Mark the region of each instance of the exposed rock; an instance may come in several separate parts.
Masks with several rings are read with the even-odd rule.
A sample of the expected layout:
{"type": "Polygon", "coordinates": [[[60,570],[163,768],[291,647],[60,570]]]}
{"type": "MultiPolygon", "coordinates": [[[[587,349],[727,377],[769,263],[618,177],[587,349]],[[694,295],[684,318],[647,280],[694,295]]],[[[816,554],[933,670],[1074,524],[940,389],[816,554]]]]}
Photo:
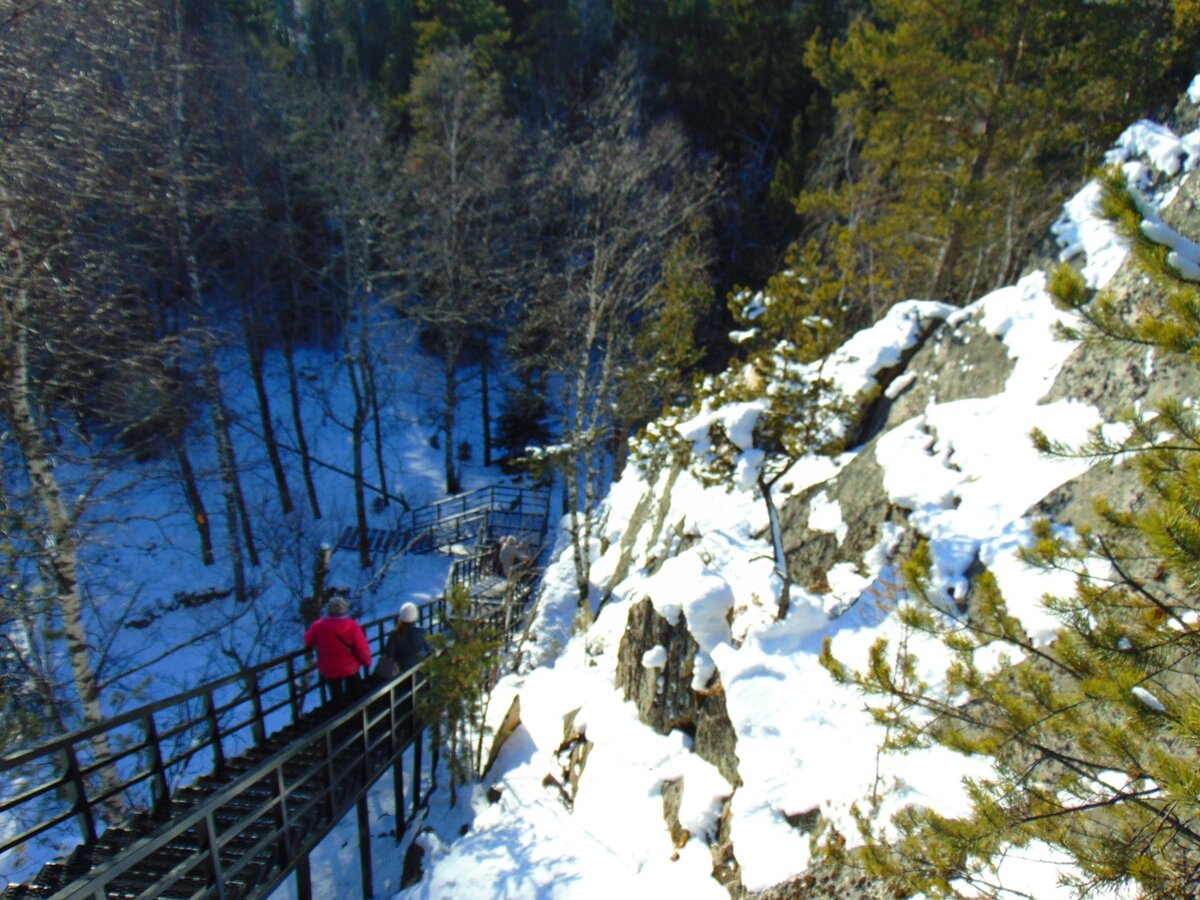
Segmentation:
{"type": "Polygon", "coordinates": [[[808,810],[793,814],[784,813],[784,818],[793,827],[803,834],[810,834],[816,831],[821,819],[820,807],[814,807],[808,810]]]}
{"type": "Polygon", "coordinates": [[[557,784],[563,796],[564,802],[568,809],[572,807],[593,744],[584,733],[575,727],[575,718],[580,709],[575,709],[564,716],[564,736],[563,741],[557,750],[557,758],[562,770],[561,781],[550,774],[546,778],[557,784]]]}
{"type": "MultiPolygon", "coordinates": [[[[413,840],[409,845],[405,853],[402,866],[400,887],[408,887],[418,883],[424,876],[423,860],[426,852],[419,840],[413,840]]],[[[432,831],[432,829],[426,828],[422,831],[432,831]]]]}
{"type": "Polygon", "coordinates": [[[921,412],[931,403],[943,403],[966,398],[992,396],[1002,391],[1013,366],[1003,343],[989,333],[974,319],[967,319],[953,325],[936,321],[922,341],[907,353],[898,365],[875,375],[882,391],[865,420],[856,443],[861,444],[921,412]]]}
{"type": "Polygon", "coordinates": [[[919,348],[909,361],[904,373],[892,382],[891,390],[884,392],[892,395],[881,426],[875,433],[881,433],[921,413],[932,403],[945,403],[963,399],[993,396],[1002,392],[1014,366],[1005,344],[984,329],[976,319],[970,318],[953,325],[942,323],[919,348]]]}
{"type": "Polygon", "coordinates": [[[640,498],[622,533],[619,558],[612,575],[609,579],[604,598],[605,603],[611,598],[613,587],[627,577],[636,545],[640,540],[643,546],[653,546],[661,535],[670,506],[670,497],[676,481],[686,466],[686,458],[679,458],[672,461],[664,483],[659,490],[648,492],[640,498]],[[641,532],[649,524],[650,532],[643,537],[641,532]]]}
{"type": "Polygon", "coordinates": [[[684,790],[684,783],[682,778],[663,783],[662,790],[664,817],[674,846],[678,848],[686,844],[690,836],[690,832],[683,828],[679,820],[679,812],[684,790]]]}
{"type": "Polygon", "coordinates": [[[801,876],[758,893],[742,893],[740,900],[828,900],[833,897],[842,900],[880,900],[906,896],[896,892],[896,888],[874,880],[860,870],[843,863],[826,860],[818,860],[801,876]]]}
{"type": "Polygon", "coordinates": [[[734,900],[746,895],[742,885],[740,867],[736,858],[731,838],[732,809],[731,800],[726,799],[718,823],[717,835],[711,846],[713,861],[713,878],[726,887],[734,900]]]}
{"type": "Polygon", "coordinates": [[[1192,390],[1200,383],[1200,376],[1188,367],[1172,366],[1154,366],[1148,373],[1145,356],[1115,355],[1112,349],[1092,343],[1083,343],[1065,361],[1053,386],[1044,399],[1046,403],[1069,399],[1095,406],[1106,421],[1112,421],[1122,412],[1133,408],[1136,404],[1149,405],[1171,396],[1181,396],[1183,391],[1192,390]]]}
{"type": "MultiPolygon", "coordinates": [[[[884,523],[905,525],[909,511],[889,503],[883,483],[883,473],[876,460],[873,443],[865,448],[832,480],[815,485],[787,502],[780,511],[780,522],[788,574],[791,581],[817,593],[829,591],[826,573],[835,565],[842,562],[860,563],[868,551],[879,543],[884,523]],[[846,530],[844,540],[831,533],[809,529],[808,524],[812,499],[824,491],[830,501],[839,503],[846,530]]],[[[896,550],[902,553],[911,548],[907,541],[896,550]]]]}
{"type": "Polygon", "coordinates": [[[484,770],[484,776],[491,770],[500,751],[505,743],[521,723],[520,712],[520,695],[514,697],[512,702],[504,718],[493,739],[484,770]]]}
{"type": "Polygon", "coordinates": [[[736,735],[728,717],[718,673],[703,691],[692,690],[694,660],[698,646],[688,630],[683,616],[673,626],[657,612],[647,597],[631,608],[619,649],[615,686],[637,705],[640,720],[662,735],[678,729],[692,736],[696,753],[715,766],[734,786],[742,784],[737,772],[736,735]],[[664,667],[648,669],[641,664],[644,654],[658,645],[667,651],[664,667]]]}

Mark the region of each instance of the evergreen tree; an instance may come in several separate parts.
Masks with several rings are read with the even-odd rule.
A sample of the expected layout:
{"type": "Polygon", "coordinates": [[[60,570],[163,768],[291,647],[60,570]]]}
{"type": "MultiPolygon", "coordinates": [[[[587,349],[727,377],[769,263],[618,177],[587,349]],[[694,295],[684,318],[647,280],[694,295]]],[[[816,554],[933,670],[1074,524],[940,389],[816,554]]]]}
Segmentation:
{"type": "Polygon", "coordinates": [[[481,610],[462,585],[456,585],[446,596],[446,618],[441,632],[428,638],[431,652],[423,665],[429,682],[419,692],[418,712],[423,721],[433,724],[435,742],[445,747],[448,755],[450,803],[457,803],[457,789],[480,775],[489,692],[495,678],[503,637],[498,620],[481,615],[481,610]]]}
{"type": "Polygon", "coordinates": [[[648,314],[635,335],[632,360],[622,373],[622,382],[618,390],[618,406],[625,421],[636,427],[661,414],[669,407],[685,405],[704,352],[697,345],[698,322],[716,302],[709,267],[710,263],[702,236],[690,232],[672,246],[664,259],[662,279],[651,292],[648,314]]]}
{"type": "Polygon", "coordinates": [[[492,0],[416,0],[417,16],[416,28],[417,40],[416,46],[418,63],[434,54],[454,48],[471,49],[476,55],[481,69],[499,70],[504,68],[502,52],[511,38],[509,19],[505,8],[492,0]]]}
{"type": "MultiPolygon", "coordinates": [[[[892,845],[869,835],[863,858],[869,868],[909,890],[953,896],[952,881],[981,885],[981,874],[1005,847],[1040,840],[1069,854],[1082,874],[1077,886],[1083,895],[1135,885],[1151,897],[1195,896],[1200,887],[1200,628],[1200,607],[1194,589],[1200,569],[1200,417],[1192,405],[1170,398],[1151,409],[1125,415],[1131,437],[1118,446],[1098,430],[1089,446],[1073,452],[1105,455],[1132,454],[1146,495],[1140,507],[1119,510],[1098,502],[1099,523],[1070,544],[1043,521],[1026,556],[1031,563],[1074,571],[1078,586],[1076,595],[1045,599],[1062,626],[1048,644],[1030,641],[988,572],[976,580],[966,617],[951,609],[929,587],[929,549],[923,546],[906,567],[915,602],[901,611],[908,628],[939,637],[955,654],[943,688],[934,690],[918,681],[916,660],[908,649],[880,642],[871,650],[869,669],[853,673],[825,651],[824,662],[838,680],[858,685],[884,702],[872,712],[892,729],[889,749],[902,750],[934,743],[994,759],[995,776],[967,783],[973,810],[963,818],[950,818],[924,808],[909,808],[896,819],[901,839],[892,845]],[[1009,664],[984,671],[976,662],[976,650],[1004,652],[1009,664]]],[[[1147,217],[1118,174],[1107,180],[1105,207],[1135,247],[1135,258],[1157,287],[1145,306],[1130,312],[1108,295],[1090,301],[1079,277],[1064,268],[1052,282],[1057,297],[1084,317],[1084,339],[1143,354],[1149,347],[1175,364],[1194,366],[1200,359],[1200,284],[1180,274],[1179,237],[1147,217]]],[[[1042,448],[1068,453],[1039,437],[1042,448]]]]}
{"type": "Polygon", "coordinates": [[[825,155],[826,168],[797,199],[797,210],[818,230],[836,222],[853,232],[855,276],[878,286],[874,295],[855,298],[869,319],[894,300],[915,296],[964,302],[988,289],[1010,282],[1047,226],[1055,200],[1073,187],[1081,158],[1093,160],[1121,126],[1183,86],[1177,80],[1185,50],[1185,4],[1159,0],[1089,3],[1078,0],[1021,0],[1001,4],[971,0],[913,4],[897,0],[871,0],[870,15],[856,19],[845,36],[827,45],[819,38],[809,43],[806,59],[835,100],[840,125],[825,155]]]}

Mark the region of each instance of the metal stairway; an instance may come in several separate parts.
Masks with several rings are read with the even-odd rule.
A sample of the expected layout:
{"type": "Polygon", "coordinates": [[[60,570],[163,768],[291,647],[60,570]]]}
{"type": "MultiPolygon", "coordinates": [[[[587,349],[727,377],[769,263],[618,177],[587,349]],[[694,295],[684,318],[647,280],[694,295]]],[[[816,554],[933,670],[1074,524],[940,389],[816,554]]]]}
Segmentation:
{"type": "MultiPolygon", "coordinates": [[[[0,853],[20,848],[27,842],[77,826],[83,842],[66,859],[44,865],[37,876],[0,894],[3,900],[31,898],[213,898],[235,900],[265,897],[295,872],[299,897],[311,897],[309,854],[342,818],[357,805],[364,895],[371,893],[366,793],[387,770],[393,770],[398,835],[405,827],[403,762],[409,757],[412,815],[417,812],[432,786],[422,792],[423,731],[413,712],[423,684],[420,666],[379,687],[350,707],[333,713],[319,703],[320,689],[313,662],[300,650],[231,676],[117,716],[101,724],[0,759],[0,780],[19,787],[16,795],[0,803],[0,821],[18,824],[0,833],[0,853]],[[139,811],[103,829],[107,811],[118,797],[139,811]]],[[[423,547],[436,550],[437,535],[459,534],[470,516],[481,550],[453,563],[446,589],[463,586],[471,597],[467,620],[495,626],[509,639],[519,630],[537,572],[531,567],[519,579],[497,580],[487,545],[494,534],[533,534],[533,502],[520,495],[522,508],[496,511],[492,503],[504,494],[488,489],[479,508],[417,510],[427,518],[412,534],[429,536],[423,547]]],[[[448,607],[444,597],[421,608],[422,626],[433,634],[443,629],[448,607]]],[[[390,616],[363,624],[375,651],[380,650],[394,621],[390,616]]]]}

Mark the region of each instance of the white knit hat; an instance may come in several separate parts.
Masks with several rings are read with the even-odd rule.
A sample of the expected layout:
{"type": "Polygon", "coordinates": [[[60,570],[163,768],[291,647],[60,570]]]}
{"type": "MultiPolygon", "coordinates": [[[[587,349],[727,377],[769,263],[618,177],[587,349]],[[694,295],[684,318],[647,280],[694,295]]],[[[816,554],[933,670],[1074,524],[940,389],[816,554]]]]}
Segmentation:
{"type": "Polygon", "coordinates": [[[418,621],[419,613],[417,606],[414,603],[408,602],[402,605],[399,611],[399,621],[406,623],[414,623],[418,621]]]}

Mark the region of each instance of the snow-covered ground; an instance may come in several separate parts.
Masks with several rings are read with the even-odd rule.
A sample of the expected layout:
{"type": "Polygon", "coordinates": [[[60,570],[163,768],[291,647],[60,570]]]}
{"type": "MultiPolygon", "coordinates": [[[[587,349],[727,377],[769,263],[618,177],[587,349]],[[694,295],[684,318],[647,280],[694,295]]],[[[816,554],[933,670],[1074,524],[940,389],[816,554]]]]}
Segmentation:
{"type": "MultiPolygon", "coordinates": [[[[895,585],[887,536],[866,561],[869,571],[836,567],[822,596],[792,585],[788,616],[774,620],[781,584],[773,566],[766,510],[753,481],[763,457],[750,437],[761,403],[706,410],[678,430],[702,445],[710,423],[720,421],[741,452],[736,489],[706,487],[687,471],[670,488],[671,519],[699,538],[651,575],[646,561],[670,549],[636,534],[634,563],[586,633],[575,632],[577,593],[565,534],[546,575],[536,622],[537,665],[500,681],[489,708],[499,718],[519,695],[522,723],[485,779],[452,809],[439,791],[424,821],[425,878],[397,894],[403,850],[391,837],[391,786],[381,781],[372,794],[376,893],[407,898],[723,897],[706,842],[731,787],[681,733],[660,736],[642,724],[612,684],[628,609],[647,595],[663,617],[684,617],[700,645],[698,678],[719,669],[737,745],[741,785],[732,802],[731,835],[746,887],[763,888],[801,872],[809,861],[809,843],[784,817],[816,808],[850,840],[857,834],[849,810],[879,787],[890,788],[874,815],[881,828],[900,806],[917,800],[950,814],[964,805],[960,779],[980,772],[979,763],[940,749],[899,758],[877,754],[882,735],[856,692],[834,684],[816,658],[826,636],[838,658],[855,664],[879,637],[895,636],[895,585]],[[594,745],[570,812],[545,775],[560,772],[564,717],[570,714],[594,745]],[[663,820],[662,785],[683,778],[682,824],[692,837],[676,848],[663,820]]],[[[935,405],[882,438],[878,451],[888,493],[932,542],[937,576],[950,590],[962,584],[965,568],[977,554],[998,577],[1006,597],[1031,600],[1015,610],[1033,633],[1045,633],[1050,622],[1033,598],[1062,587],[1022,567],[1015,554],[1030,532],[1023,511],[1084,465],[1040,459],[1025,437],[1034,426],[1065,441],[1080,440],[1099,416],[1083,403],[1038,404],[1071,347],[1051,339],[1055,311],[1040,272],[958,311],[926,300],[902,304],[835,354],[823,370],[853,395],[915,339],[914,317],[976,317],[1007,346],[1016,366],[1004,392],[990,398],[935,405]]],[[[193,523],[166,460],[115,477],[129,486],[94,510],[100,540],[87,562],[90,585],[112,599],[95,621],[115,622],[119,603],[145,626],[109,628],[110,674],[147,665],[119,684],[122,705],[143,703],[226,673],[235,659],[254,662],[299,646],[297,600],[308,588],[315,551],[353,521],[347,477],[319,466],[315,471],[325,516],[307,514],[298,468],[288,466],[299,513],[281,516],[260,442],[252,389],[240,354],[228,351],[225,383],[237,424],[237,443],[264,561],[250,573],[256,600],[240,607],[230,598],[188,608],[177,597],[228,586],[228,573],[201,565],[193,523]]],[[[384,320],[375,340],[390,343],[396,364],[383,387],[389,489],[416,506],[441,497],[441,452],[429,444],[436,429],[437,378],[403,329],[384,320]]],[[[349,553],[338,553],[331,582],[351,591],[355,611],[365,619],[390,614],[406,599],[427,600],[441,591],[446,560],[409,558],[373,584],[349,553]]],[[[297,360],[313,397],[304,414],[313,456],[348,470],[349,435],[337,421],[351,405],[345,380],[327,352],[313,349],[297,360]]],[[[1089,283],[1102,286],[1117,271],[1126,251],[1094,210],[1098,191],[1093,183],[1067,204],[1055,230],[1065,258],[1081,256],[1089,283]]],[[[1200,133],[1179,137],[1152,123],[1137,123],[1109,155],[1138,183],[1196,166],[1200,133]]],[[[631,465],[604,502],[592,577],[600,585],[612,578],[638,500],[647,492],[667,493],[661,479],[631,465]]],[[[360,895],[352,817],[321,846],[312,863],[319,897],[360,895]]],[[[1062,860],[1035,846],[1006,858],[997,880],[1039,898],[1054,897],[1062,860]]],[[[792,495],[831,477],[852,459],[853,451],[838,458],[802,458],[788,472],[792,495]]],[[[222,526],[212,443],[199,433],[194,448],[218,543],[222,526]]],[[[270,358],[269,387],[282,442],[292,445],[281,360],[270,358]]],[[[836,534],[845,527],[836,503],[827,499],[816,505],[810,524],[836,534]]],[[[460,412],[462,434],[479,452],[478,405],[468,400],[460,412]]],[[[919,654],[931,679],[944,670],[944,648],[930,643],[919,654]]],[[[465,487],[494,483],[499,474],[467,462],[465,487]]],[[[1177,263],[1185,271],[1200,253],[1178,240],[1177,263]]],[[[0,878],[20,878],[22,870],[13,857],[0,862],[0,878]]],[[[388,527],[395,507],[372,511],[372,525],[388,527]]]]}
{"type": "MultiPolygon", "coordinates": [[[[665,550],[636,535],[634,564],[584,635],[572,632],[577,596],[567,542],[545,576],[537,645],[554,648],[543,665],[501,681],[490,708],[500,716],[519,695],[523,723],[482,785],[454,811],[435,803],[428,820],[435,832],[418,838],[427,851],[425,879],[396,896],[406,898],[723,897],[704,837],[713,835],[722,799],[733,793],[731,836],[746,888],[762,889],[802,872],[810,859],[809,841],[784,816],[816,809],[852,843],[857,835],[850,808],[882,789],[874,823],[886,832],[891,814],[915,801],[949,814],[966,809],[962,778],[984,774],[983,763],[940,749],[890,756],[877,753],[884,736],[855,690],[835,685],[816,658],[826,637],[838,659],[860,666],[875,640],[900,634],[893,611],[897,592],[888,535],[867,559],[867,572],[848,566],[829,572],[830,592],[819,596],[792,584],[790,610],[780,622],[773,617],[780,587],[771,559],[766,510],[753,484],[762,456],[749,439],[761,405],[752,402],[705,410],[676,429],[703,453],[710,424],[720,421],[741,454],[736,488],[707,487],[686,471],[670,488],[670,519],[698,539],[651,575],[646,562],[665,550]],[[697,641],[699,678],[718,668],[737,742],[738,770],[744,784],[735,792],[713,767],[699,758],[682,733],[660,736],[638,722],[634,708],[614,687],[617,651],[630,607],[646,596],[669,621],[684,616],[697,641]],[[544,776],[559,773],[564,717],[576,709],[574,724],[594,744],[570,812],[544,776]],[[673,846],[663,817],[662,786],[684,778],[683,823],[692,836],[682,848],[673,846]]],[[[1039,405],[1073,346],[1052,336],[1061,317],[1045,290],[1046,274],[1036,272],[959,311],[934,302],[907,302],[835,353],[822,369],[853,396],[915,339],[915,317],[973,317],[1004,343],[1015,365],[1004,391],[992,397],[937,404],[883,436],[876,448],[890,501],[912,511],[911,521],[931,542],[937,580],[951,592],[963,589],[966,567],[978,556],[998,578],[1002,591],[1031,634],[1046,637],[1053,624],[1037,598],[1072,587],[1022,565],[1016,554],[1031,532],[1023,513],[1050,490],[1081,473],[1088,463],[1041,458],[1027,436],[1036,426],[1055,439],[1079,443],[1100,420],[1096,409],[1072,400],[1039,405]]],[[[1171,198],[1151,191],[1156,175],[1190,171],[1200,162],[1200,132],[1180,137],[1159,125],[1141,121],[1127,130],[1109,156],[1159,207],[1171,198]]],[[[1097,212],[1098,186],[1091,183],[1067,204],[1055,228],[1064,259],[1079,257],[1086,279],[1097,288],[1113,277],[1128,252],[1097,212]]],[[[665,478],[630,465],[604,503],[592,580],[601,586],[612,576],[638,500],[647,492],[666,493],[665,478]]],[[[1069,863],[1049,848],[1035,845],[1008,853],[993,876],[994,883],[1041,899],[1067,895],[1057,882],[1069,863]]],[[[853,458],[855,450],[836,459],[801,459],[788,475],[793,494],[830,477],[853,458]]],[[[926,641],[917,650],[926,678],[937,682],[947,663],[945,647],[926,641]]],[[[818,501],[809,525],[836,534],[845,527],[835,502],[818,501]]],[[[1181,271],[1191,260],[1191,245],[1178,241],[1181,271]]],[[[662,661],[652,649],[643,665],[662,661]]]]}
{"type": "MultiPolygon", "coordinates": [[[[283,450],[295,512],[283,516],[264,449],[255,391],[236,334],[230,334],[221,359],[223,389],[233,417],[235,446],[261,564],[246,569],[252,600],[241,605],[228,593],[232,580],[225,558],[225,529],[215,451],[202,423],[189,433],[189,451],[208,511],[217,560],[212,567],[203,565],[197,533],[170,459],[151,460],[109,473],[93,494],[83,521],[85,584],[90,600],[88,628],[95,646],[104,650],[101,678],[112,683],[103,695],[109,712],[116,712],[148,703],[300,648],[302,640],[299,600],[311,591],[313,567],[321,544],[335,544],[344,527],[354,524],[350,437],[343,424],[353,404],[344,369],[335,364],[333,352],[317,347],[298,348],[296,359],[303,391],[306,435],[312,457],[324,463],[312,469],[323,514],[316,520],[309,508],[295,452],[283,450]],[[181,601],[209,594],[224,594],[202,603],[181,601]]],[[[440,391],[437,365],[418,351],[410,328],[382,310],[372,336],[387,363],[379,372],[388,491],[415,507],[444,497],[441,450],[430,443],[437,431],[440,391]]],[[[451,560],[443,554],[397,558],[384,574],[360,569],[355,552],[334,552],[328,584],[349,591],[352,613],[364,621],[394,614],[404,601],[426,602],[442,593],[451,560]]],[[[481,466],[482,431],[477,381],[467,380],[457,439],[472,444],[472,459],[462,464],[462,481],[467,490],[508,480],[496,469],[481,466]]],[[[74,846],[79,837],[73,824],[50,837],[61,842],[57,848],[38,843],[0,855],[0,882],[21,881],[35,873],[42,861],[74,846]]],[[[284,362],[278,353],[267,356],[267,387],[280,443],[295,448],[284,362]]],[[[81,492],[93,473],[83,465],[63,463],[55,471],[70,497],[81,492]]],[[[389,528],[400,515],[400,505],[374,506],[367,494],[370,526],[389,528]]],[[[21,833],[13,816],[0,816],[0,836],[21,833]]],[[[372,445],[367,446],[366,480],[378,485],[372,445]]],[[[56,660],[66,673],[67,660],[56,660]]]]}

